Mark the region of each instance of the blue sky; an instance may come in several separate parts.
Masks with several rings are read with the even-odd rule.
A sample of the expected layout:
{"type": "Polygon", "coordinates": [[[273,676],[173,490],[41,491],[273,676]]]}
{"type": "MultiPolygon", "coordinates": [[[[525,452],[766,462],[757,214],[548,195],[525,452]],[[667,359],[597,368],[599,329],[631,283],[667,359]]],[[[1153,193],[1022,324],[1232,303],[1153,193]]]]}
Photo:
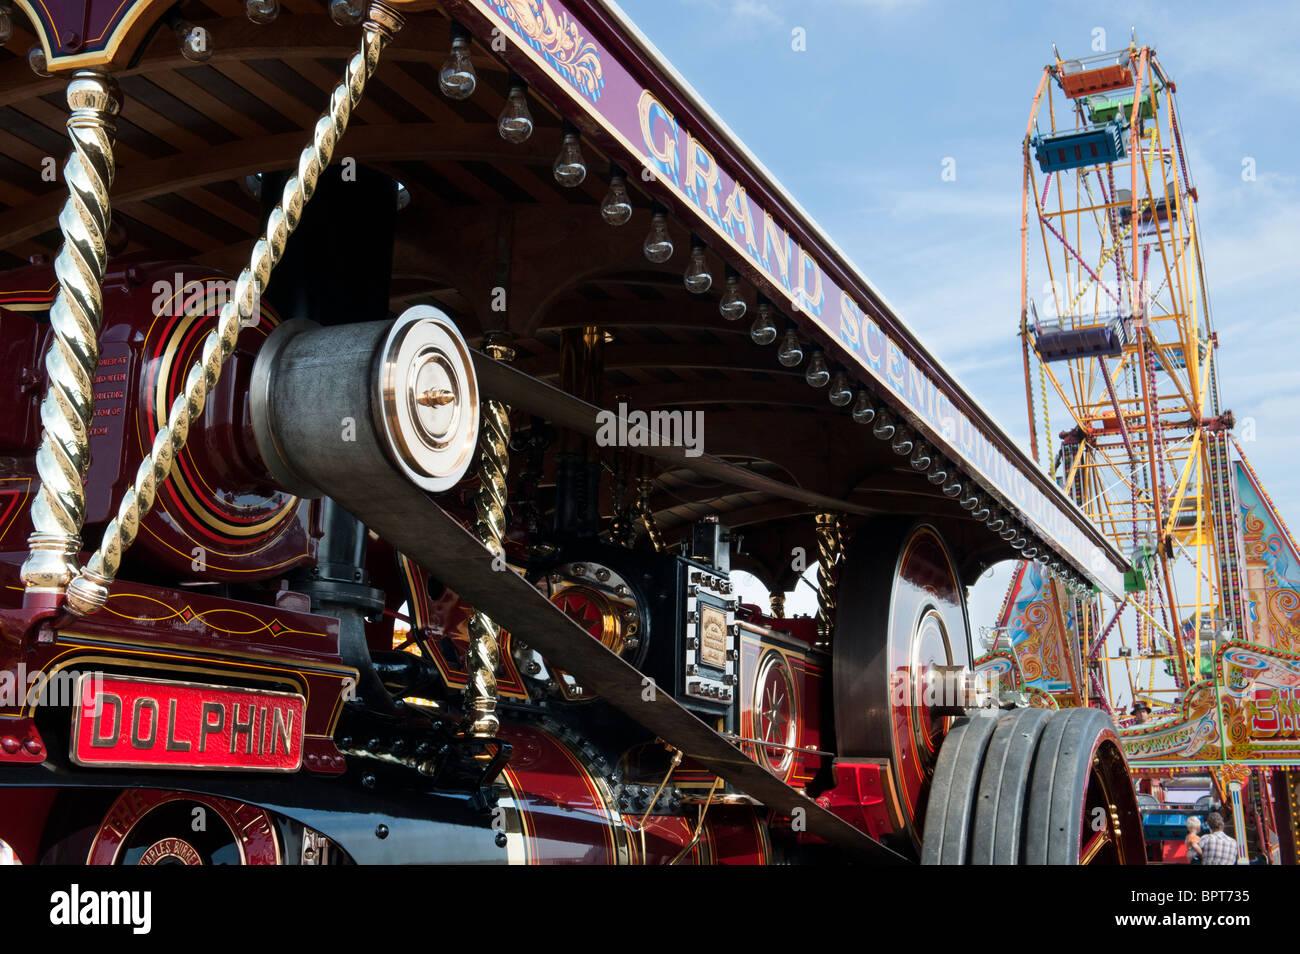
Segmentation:
{"type": "MultiPolygon", "coordinates": [[[[1064,58],[1091,54],[1095,28],[1105,30],[1108,50],[1126,48],[1132,26],[1140,43],[1153,45],[1175,83],[1191,178],[1198,188],[1203,251],[1219,348],[1220,385],[1224,406],[1254,421],[1256,441],[1242,445],[1287,520],[1300,524],[1300,440],[1294,418],[1300,403],[1298,269],[1300,243],[1300,72],[1293,67],[1300,26],[1300,4],[1266,3],[967,3],[926,0],[619,0],[628,15],[874,283],[971,392],[1023,444],[1027,438],[1018,332],[1020,146],[1038,77],[1057,43],[1064,58]],[[1242,181],[1242,160],[1255,159],[1256,181],[1242,181]],[[955,181],[940,178],[945,157],[956,160],[955,181]],[[792,50],[792,30],[803,28],[807,51],[792,50]]],[[[971,622],[987,623],[1001,597],[1000,584],[976,588],[971,622]]]]}

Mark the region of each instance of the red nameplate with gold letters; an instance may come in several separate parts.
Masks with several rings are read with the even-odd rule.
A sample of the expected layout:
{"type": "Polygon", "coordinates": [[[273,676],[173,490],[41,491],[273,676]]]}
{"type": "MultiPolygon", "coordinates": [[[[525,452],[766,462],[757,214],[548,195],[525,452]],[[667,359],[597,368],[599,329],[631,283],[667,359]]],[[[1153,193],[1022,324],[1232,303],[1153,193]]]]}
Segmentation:
{"type": "Polygon", "coordinates": [[[92,674],[82,674],[72,721],[71,758],[76,764],[91,767],[153,767],[179,769],[221,769],[247,771],[296,771],[302,766],[305,702],[302,695],[199,684],[92,674]]]}

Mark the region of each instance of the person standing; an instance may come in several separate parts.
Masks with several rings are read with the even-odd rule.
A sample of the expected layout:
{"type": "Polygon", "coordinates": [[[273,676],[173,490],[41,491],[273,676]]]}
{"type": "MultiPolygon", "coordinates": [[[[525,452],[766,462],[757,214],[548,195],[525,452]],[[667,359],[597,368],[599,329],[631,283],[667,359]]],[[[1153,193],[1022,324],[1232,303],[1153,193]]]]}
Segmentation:
{"type": "Polygon", "coordinates": [[[1199,818],[1191,815],[1186,821],[1187,834],[1184,840],[1188,864],[1201,864],[1200,839],[1201,823],[1199,818]]]}
{"type": "Polygon", "coordinates": [[[1222,815],[1217,812],[1211,812],[1206,819],[1206,823],[1210,830],[1209,834],[1200,838],[1198,846],[1201,856],[1203,865],[1233,865],[1238,863],[1237,844],[1236,840],[1224,832],[1224,820],[1222,815]]]}

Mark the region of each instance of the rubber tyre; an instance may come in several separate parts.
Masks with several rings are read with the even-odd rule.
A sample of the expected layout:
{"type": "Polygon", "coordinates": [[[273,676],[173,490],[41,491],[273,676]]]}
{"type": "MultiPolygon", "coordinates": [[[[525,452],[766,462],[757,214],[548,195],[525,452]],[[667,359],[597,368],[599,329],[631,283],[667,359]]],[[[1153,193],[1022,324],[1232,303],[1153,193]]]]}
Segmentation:
{"type": "Polygon", "coordinates": [[[1040,738],[1027,793],[1021,862],[1026,864],[1075,865],[1080,863],[1085,805],[1097,749],[1106,735],[1115,732],[1109,717],[1099,710],[1074,708],[1058,711],[1047,723],[1040,738]]]}
{"type": "Polygon", "coordinates": [[[969,859],[977,795],[987,752],[1000,720],[990,713],[960,719],[949,729],[938,757],[927,803],[925,829],[921,852],[922,864],[967,864],[969,859]]]}
{"type": "Polygon", "coordinates": [[[1020,862],[1024,815],[1029,781],[1041,736],[1050,719],[1051,710],[1031,708],[1010,711],[1000,717],[986,754],[974,814],[974,827],[969,861],[973,864],[1013,865],[1020,862]]]}

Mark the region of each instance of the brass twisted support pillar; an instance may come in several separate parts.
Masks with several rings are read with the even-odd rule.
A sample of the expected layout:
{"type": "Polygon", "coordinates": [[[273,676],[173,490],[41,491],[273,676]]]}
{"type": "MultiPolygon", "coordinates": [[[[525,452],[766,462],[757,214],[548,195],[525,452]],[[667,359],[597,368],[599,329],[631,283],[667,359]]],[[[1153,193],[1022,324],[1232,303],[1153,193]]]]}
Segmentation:
{"type": "Polygon", "coordinates": [[[772,618],[784,619],[786,595],[784,591],[774,590],[769,593],[769,598],[772,618]]]}
{"type": "Polygon", "coordinates": [[[665,543],[649,504],[650,494],[655,482],[652,477],[641,477],[638,481],[638,487],[639,493],[635,509],[637,517],[641,522],[655,552],[663,552],[665,548],[665,543]]]}
{"type": "Polygon", "coordinates": [[[49,316],[54,335],[45,357],[48,385],[41,407],[43,435],[35,460],[41,483],[31,507],[33,531],[29,539],[29,554],[20,571],[26,593],[56,601],[77,572],[76,560],[85,513],[84,477],[89,463],[89,427],[93,413],[93,380],[99,360],[98,336],[102,315],[101,283],[108,258],[106,238],[111,219],[109,192],[115,174],[114,147],[115,119],[121,104],[117,82],[105,73],[86,70],[73,73],[65,95],[71,111],[67,124],[72,149],[63,169],[69,195],[58,219],[64,242],[54,264],[60,287],[49,316]]]}
{"type": "Polygon", "coordinates": [[[835,590],[837,577],[836,566],[842,548],[839,515],[831,513],[820,513],[815,516],[815,527],[819,558],[817,577],[818,610],[816,619],[819,647],[829,648],[833,628],[836,598],[835,590]]]}
{"type": "Polygon", "coordinates": [[[190,368],[182,394],[172,403],[165,426],[156,434],[150,452],[142,462],[115,515],[107,527],[100,547],[67,588],[67,607],[82,616],[103,607],[122,558],[138,533],[140,520],[152,508],[158,488],[170,472],[176,455],[184,446],[191,423],[201,415],[208,395],[219,379],[224,362],[233,351],[242,324],[257,315],[259,297],[284,249],[349,123],[351,113],[361,100],[367,82],[377,68],[381,52],[403,26],[404,18],[383,3],[369,5],[360,49],[347,64],[344,80],[333,89],[327,111],[316,121],[311,142],[300,154],[296,173],[285,182],[281,200],[269,215],[266,230],[253,247],[248,266],[239,274],[233,296],[223,305],[214,330],[205,338],[200,359],[190,368]]]}
{"type": "MultiPolygon", "coordinates": [[[[479,487],[474,499],[476,537],[499,559],[504,559],[504,543],[507,521],[507,479],[509,466],[510,408],[502,402],[486,398],[482,403],[477,472],[479,487]]],[[[495,738],[498,729],[496,673],[499,665],[499,626],[486,614],[477,610],[468,623],[469,643],[467,657],[468,679],[466,692],[467,734],[479,738],[495,738]]],[[[489,333],[484,344],[484,353],[497,361],[508,362],[514,359],[515,351],[504,333],[489,333]]]]}

